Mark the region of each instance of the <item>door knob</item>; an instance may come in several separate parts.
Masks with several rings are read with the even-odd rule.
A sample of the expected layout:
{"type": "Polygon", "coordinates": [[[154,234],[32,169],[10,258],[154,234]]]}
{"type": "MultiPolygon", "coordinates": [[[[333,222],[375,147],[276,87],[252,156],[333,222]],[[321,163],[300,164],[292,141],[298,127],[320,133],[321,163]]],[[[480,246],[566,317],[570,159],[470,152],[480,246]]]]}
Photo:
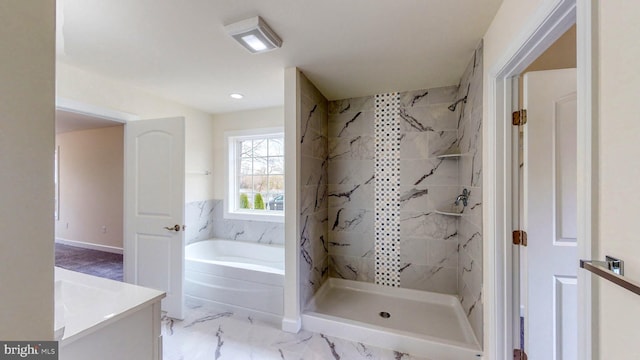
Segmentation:
{"type": "Polygon", "coordinates": [[[180,225],[177,224],[172,227],[164,227],[164,229],[171,231],[176,231],[176,232],[180,231],[181,228],[180,225]]]}

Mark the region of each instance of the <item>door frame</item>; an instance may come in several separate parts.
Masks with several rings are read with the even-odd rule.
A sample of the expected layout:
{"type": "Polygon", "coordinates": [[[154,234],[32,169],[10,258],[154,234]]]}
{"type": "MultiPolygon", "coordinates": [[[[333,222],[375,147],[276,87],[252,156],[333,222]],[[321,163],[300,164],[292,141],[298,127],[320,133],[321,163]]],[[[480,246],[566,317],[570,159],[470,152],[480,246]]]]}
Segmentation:
{"type": "Polygon", "coordinates": [[[70,99],[61,97],[56,97],[56,109],[105,119],[125,124],[130,121],[140,120],[140,116],[133,114],[115,110],[98,106],[91,104],[85,103],[70,99]]]}
{"type": "MultiPolygon", "coordinates": [[[[578,151],[577,155],[578,185],[577,206],[578,258],[591,260],[592,244],[592,166],[594,154],[592,148],[592,119],[597,105],[593,89],[596,67],[593,62],[594,38],[594,0],[552,0],[542,5],[537,12],[531,15],[523,31],[514,38],[503,55],[489,70],[487,92],[488,116],[485,122],[483,160],[485,168],[483,177],[484,221],[485,242],[484,247],[485,268],[484,275],[485,292],[492,295],[485,306],[485,353],[489,358],[498,359],[512,358],[514,349],[519,347],[515,317],[519,315],[519,308],[514,302],[514,269],[517,269],[519,259],[511,244],[510,234],[513,229],[513,198],[518,195],[513,191],[512,177],[514,169],[512,150],[514,145],[511,112],[516,109],[517,103],[513,101],[513,77],[519,74],[575,23],[577,23],[577,83],[578,123],[577,135],[578,151]]],[[[591,315],[591,279],[582,271],[578,271],[578,359],[584,360],[591,359],[592,348],[591,315]]]]}
{"type": "MultiPolygon", "coordinates": [[[[62,97],[56,97],[55,104],[55,109],[109,120],[123,124],[125,133],[126,131],[128,122],[142,119],[138,115],[115,110],[62,97]]],[[[124,191],[124,186],[127,180],[127,176],[126,171],[123,171],[123,204],[122,210],[123,220],[125,212],[127,195],[126,191],[124,191]]],[[[123,242],[122,253],[124,254],[125,249],[124,244],[125,228],[123,223],[123,228],[122,232],[123,242]]],[[[124,151],[123,166],[124,167],[126,163],[126,151],[124,151]]],[[[124,143],[124,132],[123,134],[123,150],[126,150],[126,143],[124,143]]],[[[124,282],[126,279],[122,278],[124,282]]]]}

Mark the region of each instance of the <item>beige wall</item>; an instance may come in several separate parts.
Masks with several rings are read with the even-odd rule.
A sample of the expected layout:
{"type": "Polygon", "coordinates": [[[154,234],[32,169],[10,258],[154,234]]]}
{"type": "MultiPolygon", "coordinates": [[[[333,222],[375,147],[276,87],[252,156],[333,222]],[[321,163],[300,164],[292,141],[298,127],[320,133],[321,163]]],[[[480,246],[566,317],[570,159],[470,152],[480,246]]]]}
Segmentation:
{"type": "Polygon", "coordinates": [[[553,44],[530,65],[523,72],[558,69],[572,68],[576,68],[576,25],[574,25],[553,44]]]}
{"type": "MultiPolygon", "coordinates": [[[[145,119],[182,116],[186,118],[186,171],[200,171],[211,170],[213,164],[213,144],[210,137],[213,132],[212,116],[204,112],[157,96],[115,80],[61,63],[57,63],[56,76],[57,96],[104,108],[135,114],[145,119]]],[[[185,198],[186,202],[210,199],[213,195],[213,179],[209,176],[199,176],[187,175],[185,184],[186,190],[185,198]]]]}
{"type": "Polygon", "coordinates": [[[521,73],[519,84],[519,103],[522,108],[523,94],[523,75],[528,72],[532,71],[551,70],[558,69],[575,68],[577,63],[576,50],[576,25],[575,24],[531,64],[521,73]]]}
{"type": "Polygon", "coordinates": [[[59,189],[60,199],[59,218],[54,229],[56,238],[106,246],[122,249],[123,243],[123,211],[124,127],[120,126],[64,133],[56,136],[56,144],[59,149],[59,168],[60,176],[59,189]]]}
{"type": "Polygon", "coordinates": [[[228,113],[214,115],[213,131],[211,132],[212,136],[209,140],[213,146],[212,153],[214,157],[212,173],[213,185],[212,199],[224,199],[226,191],[228,171],[226,167],[227,145],[225,141],[225,132],[230,131],[276,127],[284,127],[284,107],[274,107],[270,108],[228,113]]]}
{"type": "MultiPolygon", "coordinates": [[[[640,283],[640,240],[634,227],[640,215],[640,192],[638,188],[640,181],[640,122],[639,115],[640,74],[638,63],[640,56],[640,23],[637,18],[640,13],[640,2],[625,0],[598,1],[599,25],[599,88],[598,141],[598,181],[593,181],[597,188],[597,223],[600,230],[596,233],[594,257],[601,259],[606,255],[618,256],[625,261],[625,276],[640,283]]],[[[594,304],[598,325],[594,327],[599,359],[638,359],[640,339],[640,296],[631,293],[604,280],[597,280],[599,286],[595,294],[594,304]]]]}
{"type": "Polygon", "coordinates": [[[54,196],[52,176],[53,172],[55,80],[54,58],[55,20],[55,1],[2,0],[0,5],[0,167],[0,263],[0,340],[53,340],[53,202],[54,196]]]}

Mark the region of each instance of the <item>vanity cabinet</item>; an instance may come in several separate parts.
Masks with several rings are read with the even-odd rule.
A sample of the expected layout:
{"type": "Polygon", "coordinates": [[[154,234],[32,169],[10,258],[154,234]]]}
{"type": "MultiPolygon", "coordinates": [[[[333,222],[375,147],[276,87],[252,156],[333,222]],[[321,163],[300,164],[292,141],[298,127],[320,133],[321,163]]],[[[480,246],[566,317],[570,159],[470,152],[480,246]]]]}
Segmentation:
{"type": "Polygon", "coordinates": [[[164,292],[56,268],[56,308],[61,310],[56,313],[56,322],[62,336],[59,345],[59,359],[64,360],[108,360],[117,359],[162,360],[161,313],[161,301],[165,296],[164,292]]]}

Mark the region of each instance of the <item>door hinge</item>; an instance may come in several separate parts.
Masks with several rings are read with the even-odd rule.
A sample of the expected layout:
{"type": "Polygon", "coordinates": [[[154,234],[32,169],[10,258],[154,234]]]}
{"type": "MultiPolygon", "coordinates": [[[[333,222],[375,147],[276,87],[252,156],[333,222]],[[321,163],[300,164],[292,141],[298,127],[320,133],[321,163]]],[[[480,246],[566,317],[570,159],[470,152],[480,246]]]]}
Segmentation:
{"type": "Polygon", "coordinates": [[[526,360],[528,359],[527,354],[523,351],[525,350],[518,349],[514,349],[513,358],[515,360],[526,360]]]}
{"type": "Polygon", "coordinates": [[[516,230],[512,232],[513,244],[516,245],[527,246],[527,233],[524,231],[520,230],[516,230]]]}
{"type": "Polygon", "coordinates": [[[516,111],[512,113],[512,124],[515,126],[521,126],[526,124],[527,120],[527,112],[525,109],[521,109],[523,110],[516,111]]]}

